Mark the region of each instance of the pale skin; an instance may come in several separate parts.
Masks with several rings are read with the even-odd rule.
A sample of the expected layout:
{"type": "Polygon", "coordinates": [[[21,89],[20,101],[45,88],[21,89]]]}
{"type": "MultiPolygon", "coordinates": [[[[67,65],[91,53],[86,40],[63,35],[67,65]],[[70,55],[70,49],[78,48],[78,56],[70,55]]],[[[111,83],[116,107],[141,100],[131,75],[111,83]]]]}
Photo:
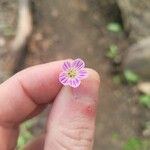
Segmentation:
{"type": "Polygon", "coordinates": [[[18,73],[0,85],[0,150],[15,150],[17,140],[19,133],[19,127],[21,123],[28,119],[30,119],[42,112],[42,111],[48,104],[52,104],[52,107],[48,117],[46,133],[40,137],[35,139],[26,146],[24,150],[92,150],[94,139],[95,124],[96,112],[96,105],[97,107],[99,89],[100,79],[98,73],[91,69],[87,69],[88,73],[88,78],[84,79],[79,87],[74,89],[69,87],[63,86],[59,83],[58,78],[61,68],[63,61],[57,61],[49,63],[40,65],[28,68],[18,73]]]}

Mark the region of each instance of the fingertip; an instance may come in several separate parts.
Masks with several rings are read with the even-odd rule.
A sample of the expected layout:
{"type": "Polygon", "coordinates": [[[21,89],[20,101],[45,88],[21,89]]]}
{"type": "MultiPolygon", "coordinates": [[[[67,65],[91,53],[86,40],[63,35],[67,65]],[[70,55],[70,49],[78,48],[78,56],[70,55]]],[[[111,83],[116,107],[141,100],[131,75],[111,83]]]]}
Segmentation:
{"type": "Polygon", "coordinates": [[[98,73],[98,71],[97,73],[94,69],[88,68],[86,68],[87,73],[88,75],[86,79],[82,80],[80,86],[78,88],[74,88],[72,89],[75,96],[80,97],[80,96],[85,97],[83,96],[87,97],[91,97],[91,99],[94,103],[97,102],[99,95],[100,81],[100,77],[98,73]]]}
{"type": "Polygon", "coordinates": [[[96,82],[100,83],[100,77],[99,73],[95,70],[90,68],[86,68],[88,75],[88,79],[91,80],[98,81],[96,82]]]}

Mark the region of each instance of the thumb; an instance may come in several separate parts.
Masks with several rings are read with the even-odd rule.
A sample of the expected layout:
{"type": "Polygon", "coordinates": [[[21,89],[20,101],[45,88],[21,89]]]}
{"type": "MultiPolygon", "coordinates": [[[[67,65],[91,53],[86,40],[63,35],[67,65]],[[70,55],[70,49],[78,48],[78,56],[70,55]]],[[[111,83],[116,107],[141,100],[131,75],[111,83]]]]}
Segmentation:
{"type": "Polygon", "coordinates": [[[83,80],[80,86],[79,87],[74,89],[69,87],[63,87],[59,94],[56,98],[54,102],[53,107],[50,114],[47,127],[47,132],[44,150],[50,150],[48,149],[55,150],[69,149],[76,150],[91,150],[92,148],[94,138],[95,122],[96,112],[96,108],[99,90],[99,75],[94,71],[90,69],[87,69],[89,75],[87,79],[83,80]]]}

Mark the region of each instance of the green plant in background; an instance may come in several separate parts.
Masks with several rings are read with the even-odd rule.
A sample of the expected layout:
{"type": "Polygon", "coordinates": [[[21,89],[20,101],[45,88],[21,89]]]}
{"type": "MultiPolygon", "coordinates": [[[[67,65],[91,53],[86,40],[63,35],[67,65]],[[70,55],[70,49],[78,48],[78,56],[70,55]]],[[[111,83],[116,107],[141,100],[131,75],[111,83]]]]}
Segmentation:
{"type": "Polygon", "coordinates": [[[124,77],[127,82],[127,83],[131,84],[135,84],[139,82],[140,79],[138,75],[132,71],[130,70],[125,70],[124,73],[124,77]]]}
{"type": "Polygon", "coordinates": [[[131,138],[131,140],[130,138],[124,146],[123,145],[123,150],[141,150],[141,147],[142,143],[140,139],[136,138],[131,138]]]}
{"type": "Polygon", "coordinates": [[[122,32],[122,25],[121,27],[120,23],[116,22],[112,22],[107,25],[107,30],[113,32],[117,33],[122,32]]]}
{"type": "Polygon", "coordinates": [[[21,126],[20,135],[18,141],[17,148],[20,150],[22,150],[24,146],[33,136],[30,130],[32,128],[33,124],[33,122],[32,121],[28,121],[21,126]]]}
{"type": "Polygon", "coordinates": [[[141,95],[139,98],[139,100],[140,104],[141,104],[146,107],[149,108],[150,108],[150,95],[143,94],[145,95],[141,95]]]}
{"type": "Polygon", "coordinates": [[[112,44],[113,45],[110,45],[108,50],[106,54],[106,58],[107,57],[110,59],[114,60],[118,54],[118,47],[116,45],[112,44]]]}
{"type": "Polygon", "coordinates": [[[127,141],[128,142],[123,145],[123,150],[150,150],[150,141],[149,140],[145,140],[137,138],[131,138],[127,141]]]}

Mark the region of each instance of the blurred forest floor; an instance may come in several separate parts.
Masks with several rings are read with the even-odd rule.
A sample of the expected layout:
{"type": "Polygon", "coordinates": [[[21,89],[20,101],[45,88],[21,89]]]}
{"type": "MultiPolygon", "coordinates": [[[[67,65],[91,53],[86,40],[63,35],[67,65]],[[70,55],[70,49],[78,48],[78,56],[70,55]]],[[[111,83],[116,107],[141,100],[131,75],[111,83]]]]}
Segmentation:
{"type": "MultiPolygon", "coordinates": [[[[34,30],[27,47],[28,50],[24,59],[18,65],[19,70],[30,66],[38,64],[66,58],[80,58],[84,59],[88,67],[93,68],[98,71],[101,77],[100,103],[98,107],[98,112],[96,126],[96,132],[94,150],[136,150],[138,149],[132,149],[132,145],[139,145],[140,142],[137,139],[145,140],[142,134],[142,128],[148,119],[150,114],[149,111],[138,103],[138,95],[134,87],[130,85],[125,85],[114,80],[115,78],[115,74],[121,70],[121,62],[123,59],[130,42],[123,30],[116,32],[112,32],[109,30],[107,25],[112,21],[122,23],[120,18],[111,18],[111,14],[105,15],[102,8],[101,10],[96,1],[85,0],[81,1],[78,0],[74,1],[62,0],[64,1],[56,0],[52,0],[50,1],[46,0],[45,3],[39,2],[36,3],[34,11],[34,30]],[[108,49],[113,45],[117,46],[119,57],[119,62],[113,63],[106,57],[108,49]],[[129,145],[131,141],[131,149],[129,145]]],[[[31,130],[36,135],[40,134],[45,124],[47,112],[44,112],[43,114],[36,118],[31,130]]]]}

